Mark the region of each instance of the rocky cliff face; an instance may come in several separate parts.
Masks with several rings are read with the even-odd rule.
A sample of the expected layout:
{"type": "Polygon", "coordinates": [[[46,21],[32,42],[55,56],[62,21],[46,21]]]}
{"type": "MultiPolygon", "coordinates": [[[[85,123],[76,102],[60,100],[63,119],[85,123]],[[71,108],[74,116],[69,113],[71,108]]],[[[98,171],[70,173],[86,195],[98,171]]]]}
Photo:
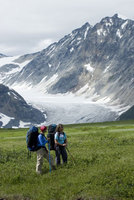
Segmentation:
{"type": "Polygon", "coordinates": [[[66,93],[70,92],[78,96],[83,95],[93,101],[101,101],[105,100],[109,105],[113,105],[134,106],[134,27],[134,21],[127,19],[125,20],[121,18],[116,14],[112,17],[107,17],[103,19],[93,27],[88,23],[70,33],[57,42],[52,44],[47,48],[34,54],[25,55],[11,60],[11,62],[0,64],[0,74],[1,82],[7,85],[11,85],[13,88],[16,84],[22,86],[23,84],[31,87],[35,87],[45,93],[55,94],[60,93],[66,93]]]}
{"type": "MultiPolygon", "coordinates": [[[[108,102],[116,104],[123,104],[132,106],[134,97],[134,25],[134,21],[130,20],[125,20],[118,17],[118,15],[114,15],[113,17],[107,17],[103,19],[93,27],[87,23],[80,28],[75,30],[70,34],[67,35],[58,42],[51,45],[47,48],[31,57],[33,59],[28,64],[24,66],[22,70],[9,76],[4,81],[5,84],[16,84],[25,83],[34,86],[38,86],[48,92],[53,94],[71,92],[81,95],[83,94],[94,101],[101,99],[108,99],[108,102]]],[[[24,56],[20,58],[23,62],[26,57],[24,56]]]]}
{"type": "Polygon", "coordinates": [[[118,119],[119,120],[134,120],[134,106],[132,106],[132,107],[122,114],[120,116],[118,119]]]}
{"type": "MultiPolygon", "coordinates": [[[[16,92],[13,90],[11,90],[7,87],[1,84],[0,85],[0,113],[4,114],[6,116],[10,117],[11,119],[8,124],[5,125],[5,127],[10,127],[15,126],[19,127],[20,120],[21,121],[27,123],[39,124],[45,121],[45,118],[43,114],[38,110],[27,104],[25,100],[16,92]]],[[[1,126],[3,127],[2,122],[1,122],[1,126]]],[[[0,120],[1,121],[1,117],[0,120]]]]}

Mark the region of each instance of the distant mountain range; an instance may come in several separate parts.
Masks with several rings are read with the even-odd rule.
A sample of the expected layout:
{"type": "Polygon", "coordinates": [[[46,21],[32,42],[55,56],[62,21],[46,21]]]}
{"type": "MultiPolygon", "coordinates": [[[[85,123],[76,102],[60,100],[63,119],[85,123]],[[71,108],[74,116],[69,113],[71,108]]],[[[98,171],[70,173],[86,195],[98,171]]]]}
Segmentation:
{"type": "Polygon", "coordinates": [[[82,27],[72,31],[71,33],[67,35],[57,42],[54,43],[45,49],[39,52],[18,57],[6,58],[0,58],[0,78],[2,84],[13,87],[20,86],[35,87],[45,93],[51,94],[66,93],[72,93],[77,96],[83,96],[95,102],[103,100],[109,105],[114,105],[112,106],[120,105],[123,107],[128,106],[130,109],[134,104],[134,21],[129,19],[124,20],[116,14],[112,17],[103,18],[99,23],[92,27],[89,23],[85,23],[82,27]]]}
{"type": "Polygon", "coordinates": [[[0,58],[7,57],[6,55],[0,53],[0,58]]]}

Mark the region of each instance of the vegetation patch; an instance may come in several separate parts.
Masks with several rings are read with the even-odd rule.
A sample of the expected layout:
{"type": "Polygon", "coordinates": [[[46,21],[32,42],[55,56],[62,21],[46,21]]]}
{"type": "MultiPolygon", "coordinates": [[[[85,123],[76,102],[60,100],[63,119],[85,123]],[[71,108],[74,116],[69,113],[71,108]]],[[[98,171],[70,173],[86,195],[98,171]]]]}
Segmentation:
{"type": "MultiPolygon", "coordinates": [[[[0,200],[130,200],[134,199],[134,158],[133,154],[134,150],[134,131],[129,131],[133,128],[134,121],[128,121],[124,122],[110,122],[106,123],[84,124],[68,125],[64,126],[68,139],[68,164],[64,166],[61,165],[57,170],[49,172],[49,163],[44,159],[43,168],[43,173],[41,176],[36,174],[35,170],[36,162],[36,153],[31,153],[31,157],[28,156],[28,152],[26,146],[26,142],[25,138],[27,129],[0,129],[0,200]]],[[[50,153],[55,157],[55,151],[50,153]]]]}

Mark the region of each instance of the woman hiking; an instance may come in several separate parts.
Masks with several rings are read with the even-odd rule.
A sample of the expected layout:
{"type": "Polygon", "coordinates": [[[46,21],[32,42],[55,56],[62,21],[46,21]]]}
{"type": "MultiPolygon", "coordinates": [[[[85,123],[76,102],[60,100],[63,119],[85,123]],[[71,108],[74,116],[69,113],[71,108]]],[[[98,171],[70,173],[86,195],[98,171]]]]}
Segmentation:
{"type": "MultiPolygon", "coordinates": [[[[37,158],[36,171],[38,174],[42,174],[42,170],[43,160],[45,157],[49,163],[49,154],[47,149],[45,145],[47,145],[45,144],[49,142],[48,141],[45,136],[45,132],[47,131],[47,127],[45,126],[41,126],[40,128],[41,132],[38,136],[38,140],[37,147],[38,148],[37,153],[37,158]]],[[[52,169],[56,169],[55,168],[54,162],[52,156],[50,156],[51,163],[52,167],[52,169]]]]}
{"type": "Polygon", "coordinates": [[[63,129],[64,129],[62,124],[58,124],[60,125],[57,125],[56,129],[55,138],[55,144],[56,148],[55,146],[56,154],[56,162],[57,166],[61,164],[61,161],[60,156],[62,156],[63,164],[66,163],[67,163],[67,155],[66,148],[65,148],[67,145],[67,137],[65,133],[64,131],[63,133],[63,129]]]}

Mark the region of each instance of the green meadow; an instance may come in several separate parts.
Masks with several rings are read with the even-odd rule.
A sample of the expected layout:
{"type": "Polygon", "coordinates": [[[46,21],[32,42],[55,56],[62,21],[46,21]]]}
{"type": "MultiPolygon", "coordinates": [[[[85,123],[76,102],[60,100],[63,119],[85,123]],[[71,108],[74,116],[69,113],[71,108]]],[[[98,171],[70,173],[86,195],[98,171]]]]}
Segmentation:
{"type": "MultiPolygon", "coordinates": [[[[64,126],[64,131],[66,132],[68,139],[68,164],[60,167],[50,173],[49,170],[49,164],[44,158],[43,169],[43,175],[37,175],[35,171],[36,161],[36,152],[32,153],[30,158],[28,154],[25,137],[28,129],[0,129],[0,200],[130,200],[134,199],[134,121],[119,121],[117,122],[98,123],[90,124],[82,124],[68,125],[64,126]],[[73,158],[72,160],[71,154],[73,158]]],[[[53,150],[51,153],[55,159],[55,156],[53,150]]]]}

